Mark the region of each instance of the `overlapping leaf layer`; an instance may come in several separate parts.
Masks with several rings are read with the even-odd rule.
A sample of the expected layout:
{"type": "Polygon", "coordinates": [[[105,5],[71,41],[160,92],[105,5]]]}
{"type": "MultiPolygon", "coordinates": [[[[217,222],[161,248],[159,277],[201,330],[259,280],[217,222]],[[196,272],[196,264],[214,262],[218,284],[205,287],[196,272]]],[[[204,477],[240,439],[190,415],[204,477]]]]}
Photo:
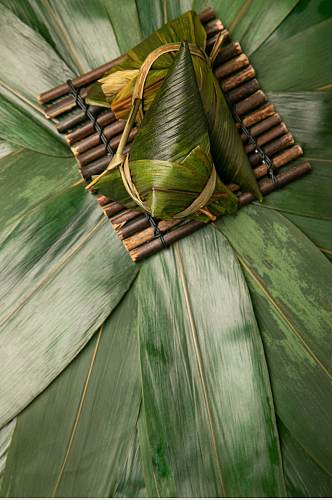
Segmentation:
{"type": "Polygon", "coordinates": [[[313,174],[232,216],[228,216],[145,262],[141,269],[133,264],[92,198],[82,189],[70,151],[43,117],[34,97],[76,73],[90,69],[131,48],[167,21],[191,8],[198,11],[207,5],[202,0],[153,1],[139,0],[51,1],[0,0],[1,28],[0,105],[1,274],[0,353],[0,484],[2,496],[285,496],[332,496],[331,418],[332,402],[330,325],[331,321],[331,144],[331,32],[332,6],[323,0],[287,0],[282,2],[214,0],[210,2],[255,65],[258,77],[312,163],[313,174]]]}

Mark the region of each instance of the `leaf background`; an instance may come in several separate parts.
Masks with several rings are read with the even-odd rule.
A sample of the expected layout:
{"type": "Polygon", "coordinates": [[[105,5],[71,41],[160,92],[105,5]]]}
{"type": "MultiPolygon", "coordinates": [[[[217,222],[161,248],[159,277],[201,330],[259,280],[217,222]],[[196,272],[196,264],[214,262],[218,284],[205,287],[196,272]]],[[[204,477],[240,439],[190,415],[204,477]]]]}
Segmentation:
{"type": "MultiPolygon", "coordinates": [[[[146,495],[156,490],[149,452],[141,456],[140,447],[149,451],[150,439],[143,410],[136,426],[140,404],[140,372],[137,366],[137,342],[130,331],[130,321],[135,321],[135,286],[127,292],[137,273],[106,221],[94,229],[102,217],[100,209],[75,184],[78,179],[69,149],[42,116],[34,96],[77,73],[89,69],[127,50],[170,18],[192,7],[200,11],[208,2],[194,1],[145,2],[102,0],[92,2],[64,1],[31,2],[0,0],[3,27],[1,34],[0,100],[1,174],[1,293],[4,303],[1,314],[1,368],[2,426],[20,412],[40,391],[45,391],[19,415],[2,480],[2,495],[74,495],[89,491],[98,496],[146,495]],[[91,229],[97,233],[78,254],[75,263],[70,256],[91,229]],[[85,393],[81,419],[76,426],[78,409],[85,393]],[[62,273],[49,280],[51,270],[60,268],[62,273]],[[72,267],[60,266],[67,257],[72,267]],[[31,293],[38,282],[39,294],[31,293]],[[88,479],[95,474],[98,485],[88,479]],[[86,348],[70,363],[86,343],[86,348]],[[99,330],[114,308],[114,313],[99,330]],[[44,389],[62,371],[48,389],[44,389]],[[121,449],[121,460],[115,453],[121,449]],[[131,29],[123,30],[125,22],[131,29]]],[[[262,85],[312,162],[313,174],[269,196],[262,205],[255,204],[219,222],[214,230],[223,232],[231,244],[243,270],[249,288],[268,366],[277,418],[285,482],[289,496],[331,496],[331,456],[327,445],[331,432],[331,358],[329,336],[331,320],[331,202],[331,67],[330,63],[332,7],[329,1],[291,0],[272,4],[264,0],[209,1],[253,62],[262,85]]],[[[159,263],[158,272],[168,273],[172,249],[143,264],[142,279],[159,263]]],[[[209,276],[213,276],[217,269],[219,250],[211,251],[209,276]]],[[[206,228],[192,237],[201,245],[211,228],[206,228]]],[[[147,292],[152,297],[162,292],[157,282],[147,292]]],[[[224,307],[223,301],[207,287],[207,299],[218,297],[218,307],[224,307]]],[[[188,239],[182,243],[188,253],[190,244],[188,239]]],[[[175,325],[166,328],[170,335],[175,325]]]]}

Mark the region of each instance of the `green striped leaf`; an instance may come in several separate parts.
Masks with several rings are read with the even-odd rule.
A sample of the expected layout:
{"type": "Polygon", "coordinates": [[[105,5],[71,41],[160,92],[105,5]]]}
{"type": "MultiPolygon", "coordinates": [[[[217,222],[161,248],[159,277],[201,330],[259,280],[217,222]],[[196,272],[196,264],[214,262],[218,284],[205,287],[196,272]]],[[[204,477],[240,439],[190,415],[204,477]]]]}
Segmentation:
{"type": "Polygon", "coordinates": [[[332,48],[332,38],[330,35],[332,27],[332,19],[330,18],[300,31],[286,39],[280,41],[276,38],[260,47],[252,56],[252,63],[255,67],[259,75],[260,84],[264,90],[277,92],[284,91],[296,91],[319,90],[323,89],[331,85],[331,80],[332,62],[329,56],[332,48]]]}
{"type": "Polygon", "coordinates": [[[1,250],[0,271],[2,276],[0,330],[0,350],[1,354],[0,371],[0,427],[20,411],[42,390],[48,385],[77,354],[117,304],[125,292],[129,288],[137,270],[97,203],[82,187],[73,187],[40,204],[26,216],[22,216],[4,229],[0,235],[1,250]]]}
{"type": "Polygon", "coordinates": [[[148,495],[179,497],[238,496],[284,496],[284,491],[273,405],[263,350],[246,285],[231,248],[223,237],[212,227],[207,228],[151,259],[143,266],[138,279],[140,354],[143,390],[143,410],[146,423],[141,448],[146,477],[153,477],[154,482],[147,480],[148,495]]]}
{"type": "Polygon", "coordinates": [[[328,439],[332,431],[330,415],[332,408],[332,392],[330,327],[332,318],[331,295],[332,272],[330,263],[308,239],[292,224],[284,217],[272,210],[252,206],[240,211],[236,217],[228,217],[218,224],[218,228],[225,234],[234,248],[242,265],[250,289],[256,315],[262,336],[267,359],[277,414],[281,421],[295,439],[311,458],[326,470],[331,472],[332,457],[328,439]]]}
{"type": "Polygon", "coordinates": [[[281,437],[283,461],[288,497],[330,497],[332,490],[332,475],[322,468],[321,464],[317,463],[310,455],[292,436],[284,425],[278,421],[278,425],[281,437]]]}
{"type": "MultiPolygon", "coordinates": [[[[136,427],[141,399],[136,318],[136,297],[134,293],[128,293],[113,313],[86,347],[50,386],[19,416],[5,472],[2,495],[14,497],[84,497],[89,496],[96,497],[121,496],[137,489],[132,473],[141,477],[136,427]]],[[[140,478],[140,489],[145,487],[140,478]]]]}

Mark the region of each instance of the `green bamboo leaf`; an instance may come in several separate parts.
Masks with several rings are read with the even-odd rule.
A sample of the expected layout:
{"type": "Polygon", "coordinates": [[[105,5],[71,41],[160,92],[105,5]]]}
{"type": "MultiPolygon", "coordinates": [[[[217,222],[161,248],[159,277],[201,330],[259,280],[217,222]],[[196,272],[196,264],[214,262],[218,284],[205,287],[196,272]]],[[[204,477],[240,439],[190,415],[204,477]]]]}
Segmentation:
{"type": "Polygon", "coordinates": [[[0,37],[2,62],[0,70],[0,104],[1,108],[0,117],[0,135],[14,144],[30,148],[45,153],[60,156],[69,156],[69,149],[45,118],[36,100],[36,96],[41,92],[62,82],[73,75],[71,71],[42,37],[20,21],[10,10],[0,4],[0,14],[2,21],[2,27],[0,37]]]}
{"type": "Polygon", "coordinates": [[[257,49],[276,29],[279,25],[283,26],[283,21],[292,17],[290,14],[295,7],[300,3],[299,0],[290,0],[273,4],[273,5],[265,0],[260,0],[253,2],[250,0],[213,0],[209,1],[199,0],[162,1],[146,2],[139,0],[139,12],[141,23],[144,27],[144,36],[148,36],[153,31],[159,28],[164,23],[178,16],[188,10],[192,9],[198,12],[209,6],[213,7],[216,11],[217,15],[221,17],[222,21],[227,28],[231,30],[233,39],[241,39],[242,46],[249,55],[257,49]]]}
{"type": "Polygon", "coordinates": [[[41,34],[53,47],[70,68],[77,74],[85,72],[119,55],[118,45],[104,1],[84,2],[73,0],[67,2],[62,0],[42,2],[36,2],[32,0],[0,0],[9,8],[25,23],[41,34]]]}
{"type": "Polygon", "coordinates": [[[126,498],[130,497],[139,498],[143,498],[147,497],[143,468],[140,446],[138,431],[137,431],[131,445],[128,456],[126,465],[123,476],[120,481],[115,493],[113,496],[117,498],[126,498]]]}
{"type": "Polygon", "coordinates": [[[182,162],[196,146],[200,145],[206,155],[210,152],[207,122],[204,112],[200,95],[196,81],[194,70],[188,44],[182,44],[180,51],[178,52],[161,88],[144,118],[133,143],[130,153],[130,159],[134,161],[144,159],[174,161],[182,162]]]}
{"type": "Polygon", "coordinates": [[[331,256],[332,246],[332,223],[331,204],[330,200],[332,187],[332,163],[331,159],[332,151],[331,143],[332,117],[331,92],[291,92],[289,93],[270,93],[269,97],[275,104],[283,119],[287,124],[294,135],[296,141],[302,145],[306,156],[314,168],[311,174],[286,187],[271,194],[264,201],[264,206],[272,208],[282,213],[306,234],[327,256],[331,256]]]}
{"type": "Polygon", "coordinates": [[[216,10],[219,16],[222,16],[222,21],[228,29],[231,28],[234,23],[235,19],[239,18],[246,14],[247,9],[245,4],[248,3],[243,0],[212,0],[211,4],[216,10]]]}
{"type": "Polygon", "coordinates": [[[42,7],[42,2],[32,4],[29,0],[26,1],[22,0],[12,1],[14,0],[0,0],[0,3],[9,9],[22,21],[29,26],[36,32],[40,34],[51,46],[52,44],[52,38],[40,15],[40,10],[42,7]]]}
{"type": "Polygon", "coordinates": [[[274,211],[252,206],[240,211],[237,217],[226,217],[217,227],[225,234],[234,248],[243,267],[252,296],[255,311],[264,343],[269,369],[277,414],[292,436],[312,458],[326,470],[331,472],[331,449],[328,444],[332,429],[330,415],[332,407],[331,344],[329,337],[331,321],[331,264],[319,251],[296,227],[274,211]]]}
{"type": "Polygon", "coordinates": [[[140,20],[140,24],[142,28],[142,33],[144,37],[148,37],[153,32],[161,28],[163,25],[181,15],[189,10],[194,10],[198,13],[212,3],[207,0],[146,0],[136,0],[140,20]]]}
{"type": "Polygon", "coordinates": [[[281,42],[292,36],[318,24],[323,21],[332,17],[332,6],[331,2],[324,1],[317,2],[313,0],[308,1],[300,0],[290,14],[284,20],[281,24],[271,35],[265,43],[267,45],[271,42],[277,41],[281,42]]]}
{"type": "MultiPolygon", "coordinates": [[[[1,213],[3,220],[1,239],[2,312],[1,321],[1,378],[7,389],[1,391],[1,426],[23,408],[62,370],[84,345],[127,290],[135,273],[134,267],[106,220],[102,221],[100,208],[82,189],[72,186],[78,175],[72,160],[61,161],[31,152],[19,151],[1,161],[1,175],[7,180],[0,185],[3,192],[1,213]],[[103,233],[108,241],[108,255],[94,256],[96,268],[88,277],[84,260],[98,241],[104,241],[103,233]],[[25,349],[36,329],[41,337],[37,356],[25,349]],[[61,275],[72,273],[72,281],[63,286],[61,275]],[[124,263],[123,274],[120,267],[116,273],[113,265],[118,258],[124,263]],[[73,336],[69,345],[65,337],[56,341],[64,331],[73,336]],[[38,321],[29,311],[44,309],[38,321]],[[75,282],[77,273],[80,277],[79,282],[75,282]],[[97,287],[100,275],[104,276],[97,287]],[[10,331],[10,343],[6,338],[10,331]],[[44,200],[51,195],[51,201],[44,200]],[[92,234],[96,239],[91,242],[92,234]]],[[[35,95],[72,75],[65,65],[43,39],[15,17],[7,8],[0,6],[4,28],[1,32],[2,42],[2,73],[4,98],[2,97],[2,126],[6,126],[5,137],[13,142],[58,155],[68,151],[49,131],[50,127],[35,104],[35,95]],[[28,67],[30,79],[23,75],[22,68],[28,67]],[[24,134],[19,127],[25,126],[24,134]]]]}
{"type": "Polygon", "coordinates": [[[271,3],[264,0],[247,0],[237,1],[213,0],[212,4],[216,9],[222,20],[230,30],[234,40],[241,40],[241,45],[246,53],[250,55],[262,45],[269,36],[283,21],[291,12],[300,0],[289,0],[271,3]],[[230,7],[231,12],[228,11],[230,7]]]}
{"type": "MultiPolygon", "coordinates": [[[[197,497],[220,496],[283,496],[284,491],[272,399],[262,346],[246,286],[233,253],[226,240],[211,227],[206,227],[203,233],[198,233],[149,260],[142,268],[138,279],[139,309],[138,320],[143,391],[143,409],[146,420],[147,439],[142,439],[141,446],[145,467],[149,467],[159,496],[197,497]]],[[[147,481],[148,492],[151,497],[156,490],[150,491],[147,481]]]]}
{"type": "Polygon", "coordinates": [[[10,224],[23,217],[27,218],[31,210],[36,207],[39,203],[48,199],[67,190],[73,189],[73,185],[79,181],[79,174],[72,158],[58,158],[40,154],[36,152],[17,148],[0,160],[0,223],[2,230],[10,224]]]}
{"type": "MultiPolygon", "coordinates": [[[[193,4],[194,2],[191,0],[169,0],[168,2],[164,2],[165,8],[164,7],[165,15],[165,22],[167,22],[172,19],[174,19],[182,14],[187,11],[190,10],[196,10],[196,12],[200,12],[200,8],[196,8],[194,9],[193,4]]],[[[202,4],[204,3],[202,2],[198,2],[202,4]]]]}
{"type": "MultiPolygon", "coordinates": [[[[195,43],[199,48],[204,48],[206,39],[206,33],[199,19],[198,15],[190,11],[162,26],[158,31],[153,33],[147,38],[142,41],[135,47],[128,51],[128,59],[123,63],[123,67],[129,64],[132,68],[136,62],[136,68],[139,68],[149,53],[163,44],[171,42],[180,42],[185,40],[189,43],[195,43]]],[[[153,65],[154,69],[163,69],[167,68],[173,63],[174,55],[167,53],[160,57],[153,65]]]]}
{"type": "Polygon", "coordinates": [[[158,30],[164,24],[190,10],[194,10],[199,12],[212,4],[206,0],[148,0],[136,0],[143,36],[148,37],[154,31],[158,30]]]}
{"type": "Polygon", "coordinates": [[[331,81],[332,63],[329,55],[332,49],[332,37],[330,36],[332,27],[332,19],[330,18],[323,21],[295,34],[284,40],[280,41],[276,38],[260,47],[252,56],[252,63],[258,72],[260,83],[265,91],[272,91],[276,92],[285,91],[298,91],[319,90],[327,88],[331,85],[331,81]],[[288,50],[291,46],[292,50],[288,50]]]}
{"type": "Polygon", "coordinates": [[[0,141],[0,160],[16,151],[17,149],[15,146],[10,143],[6,141],[1,138],[0,141]]]}
{"type": "Polygon", "coordinates": [[[141,409],[140,416],[139,416],[137,428],[138,428],[138,435],[141,454],[141,458],[142,468],[144,476],[145,488],[147,497],[157,498],[160,494],[157,485],[153,468],[151,465],[153,458],[151,452],[145,412],[141,409]]]}
{"type": "Polygon", "coordinates": [[[285,214],[288,220],[294,223],[319,249],[327,258],[332,259],[332,220],[325,220],[296,215],[285,214]]]}
{"type": "MultiPolygon", "coordinates": [[[[321,352],[330,361],[330,351],[324,337],[328,324],[327,310],[330,291],[329,287],[330,271],[329,263],[293,224],[297,225],[317,244],[329,245],[330,239],[330,207],[328,203],[330,175],[322,169],[330,166],[330,131],[321,127],[321,123],[329,123],[326,111],[329,106],[329,95],[291,93],[287,96],[281,96],[277,106],[299,142],[305,146],[305,151],[314,166],[313,174],[269,196],[263,204],[271,208],[256,207],[245,209],[235,218],[224,218],[224,229],[238,253],[246,272],[265,346],[278,414],[286,483],[289,495],[331,496],[331,486],[326,473],[331,463],[331,455],[327,445],[331,432],[329,417],[331,410],[331,386],[326,373],[322,368],[321,352]],[[275,208],[295,223],[290,223],[283,217],[275,213],[275,208]],[[312,352],[317,355],[318,361],[312,356],[312,352]],[[303,98],[302,112],[299,106],[303,98]]],[[[265,2],[252,2],[244,0],[222,0],[212,2],[225,24],[235,34],[242,29],[241,43],[245,49],[257,48],[252,58],[259,77],[264,74],[264,90],[312,90],[321,85],[329,87],[331,83],[328,79],[330,74],[329,53],[331,7],[329,2],[300,1],[282,22],[282,18],[292,2],[280,2],[272,6],[265,2]],[[275,30],[269,39],[263,41],[269,30],[275,30]],[[294,46],[294,53],[288,49],[294,46]],[[267,18],[267,10],[272,14],[267,18]]],[[[2,77],[8,87],[7,76],[10,82],[7,98],[12,108],[6,105],[8,124],[6,138],[16,144],[22,144],[37,150],[38,127],[24,119],[26,131],[22,132],[17,125],[21,117],[13,105],[14,99],[20,112],[33,116],[33,121],[43,127],[42,118],[38,110],[32,110],[33,99],[37,93],[63,81],[70,72],[48,45],[26,25],[32,26],[61,54],[71,68],[76,68],[75,61],[69,64],[71,53],[65,40],[63,46],[59,31],[58,20],[64,21],[61,27],[67,26],[67,36],[72,31],[73,37],[70,41],[77,53],[82,52],[85,60],[89,57],[91,66],[102,54],[95,51],[101,42],[95,45],[92,38],[82,36],[86,12],[93,13],[93,2],[76,2],[70,20],[60,18],[75,2],[47,2],[55,13],[60,5],[56,23],[57,27],[52,28],[51,17],[47,19],[51,27],[50,32],[37,12],[42,12],[46,3],[3,0],[26,24],[19,23],[14,16],[2,16],[5,34],[1,41],[5,48],[2,77]],[[43,79],[47,80],[43,88],[35,92],[32,88],[43,79]],[[10,112],[15,113],[15,120],[9,121],[10,112]],[[49,34],[54,29],[55,42],[49,34]],[[20,9],[26,10],[26,19],[20,9]],[[21,97],[29,99],[27,104],[21,97]]],[[[20,166],[15,167],[13,157],[0,165],[8,177],[12,165],[11,184],[6,191],[6,181],[3,180],[2,191],[10,205],[9,216],[21,218],[26,203],[29,212],[33,203],[33,178],[38,202],[43,200],[42,183],[45,188],[47,197],[59,185],[61,190],[67,186],[67,180],[63,181],[54,174],[57,167],[67,179],[69,188],[74,166],[64,160],[63,169],[54,162],[47,173],[50,177],[50,185],[46,185],[46,177],[41,174],[43,168],[47,169],[45,156],[39,163],[39,155],[26,157],[18,152],[20,166]],[[38,169],[33,170],[34,161],[38,164],[38,169]],[[16,171],[17,185],[13,186],[16,171]],[[20,198],[20,184],[24,191],[20,198]],[[21,203],[14,203],[18,196],[21,203]]],[[[12,243],[12,254],[19,264],[12,286],[21,285],[22,274],[30,269],[29,252],[34,254],[37,263],[37,256],[42,256],[41,265],[34,276],[41,277],[44,269],[52,267],[52,259],[58,256],[58,249],[70,232],[69,240],[81,239],[81,233],[77,228],[72,232],[75,219],[82,220],[80,210],[84,203],[78,202],[76,190],[72,199],[65,197],[64,210],[68,215],[70,202],[76,209],[75,216],[59,216],[64,225],[62,231],[50,230],[46,224],[46,237],[40,237],[39,233],[45,231],[45,225],[30,225],[31,231],[26,231],[24,241],[19,238],[21,231],[16,232],[17,238],[12,243]],[[49,245],[44,257],[45,241],[50,234],[54,234],[53,243],[60,234],[62,238],[60,245],[49,245]],[[18,261],[23,251],[25,255],[23,262],[18,261]],[[21,245],[28,248],[22,250],[21,245]]],[[[47,423],[43,422],[34,434],[38,440],[41,427],[45,433],[44,444],[34,441],[30,449],[33,467],[37,478],[47,488],[48,473],[43,477],[43,467],[51,457],[49,450],[57,441],[59,427],[53,413],[47,423]],[[38,450],[44,446],[44,451],[38,459],[38,450]],[[33,460],[39,460],[37,469],[33,460]]],[[[116,468],[115,476],[121,479],[114,495],[145,494],[135,477],[140,481],[140,467],[136,441],[132,438],[126,458],[126,470],[116,468]]],[[[103,271],[103,262],[101,258],[98,262],[102,267],[95,275],[96,281],[84,289],[79,281],[76,285],[82,289],[82,295],[74,295],[81,304],[80,315],[75,307],[70,310],[58,307],[58,302],[54,301],[54,309],[59,309],[58,313],[69,317],[73,310],[72,322],[63,322],[69,348],[73,348],[69,335],[81,320],[86,321],[85,307],[89,302],[92,290],[92,302],[96,301],[94,285],[100,280],[99,273],[103,271]]],[[[132,45],[140,38],[136,22],[129,13],[131,30],[124,30],[122,13],[123,2],[115,7],[110,3],[108,25],[113,25],[110,36],[114,42],[114,32],[120,43],[132,45]]],[[[152,471],[145,421],[139,419],[139,437],[145,451],[143,456],[145,480],[148,484],[148,490],[156,495],[153,476],[149,475],[152,471]]],[[[59,391],[56,402],[63,407],[73,400],[80,400],[84,376],[77,385],[72,378],[67,388],[68,392],[59,391]]],[[[96,239],[89,252],[80,255],[79,271],[86,270],[86,261],[102,247],[104,251],[105,236],[96,239]]],[[[148,7],[148,2],[141,2],[140,18],[145,20],[146,33],[151,31],[154,20],[151,14],[158,1],[148,7]]],[[[191,7],[192,3],[184,0],[180,2],[166,2],[167,17],[191,7]]],[[[38,327],[37,322],[27,332],[30,348],[21,350],[22,358],[29,352],[34,360],[33,345],[38,327]]],[[[29,461],[24,461],[25,449],[18,467],[10,478],[15,481],[21,477],[19,471],[22,465],[29,480],[29,461]]],[[[62,291],[64,282],[77,280],[70,268],[58,288],[62,291]]],[[[41,143],[55,148],[63,146],[52,145],[52,139],[41,131],[41,143]]],[[[163,304],[169,304],[170,298],[158,289],[157,300],[163,304]]],[[[87,462],[83,460],[71,470],[82,477],[82,471],[87,462]]],[[[6,332],[7,338],[19,331],[26,320],[21,314],[21,322],[14,331],[6,332]]],[[[110,47],[103,37],[104,53],[113,51],[117,54],[117,46],[110,47]]],[[[66,424],[69,436],[74,419],[72,411],[66,424]]],[[[203,282],[209,282],[215,271],[213,263],[203,282]]],[[[108,255],[121,266],[117,250],[108,255]]],[[[208,309],[200,303],[197,311],[206,316],[208,309]]],[[[45,339],[54,330],[42,325],[45,339]]],[[[95,21],[90,24],[106,23],[105,18],[91,17],[95,21]]],[[[58,217],[60,210],[48,210],[48,216],[58,217]]],[[[58,294],[54,290],[44,299],[49,302],[58,294]]],[[[108,283],[100,300],[107,302],[105,298],[109,292],[108,283]]],[[[201,254],[195,261],[194,268],[202,263],[201,254]]],[[[135,14],[134,1],[126,5],[135,14]]],[[[184,446],[179,453],[179,461],[184,457],[184,446]]],[[[200,9],[202,2],[198,0],[192,4],[200,9]]],[[[67,415],[63,409],[61,424],[66,420],[67,415]]],[[[55,474],[52,465],[48,465],[50,474],[55,474]]],[[[54,403],[50,395],[45,405],[54,403]]],[[[66,485],[71,484],[66,469],[66,485]]],[[[31,429],[28,425],[25,431],[27,436],[31,429]]],[[[101,320],[94,321],[94,330],[101,320]]],[[[166,265],[162,273],[169,273],[166,265]]],[[[69,361],[61,360],[62,367],[69,361]]],[[[280,98],[275,93],[272,100],[280,98]]],[[[102,12],[98,5],[95,12],[102,12]]],[[[51,323],[49,314],[45,320],[51,323]]],[[[95,30],[93,25],[88,36],[95,30]]],[[[9,225],[3,231],[3,236],[8,229],[9,225]]],[[[27,377],[25,372],[20,381],[27,377]]],[[[30,316],[26,319],[32,325],[30,316]]],[[[55,368],[51,362],[51,372],[55,368]]],[[[101,389],[99,384],[95,394],[101,389]]],[[[115,448],[109,446],[107,452],[115,448]]],[[[70,286],[64,291],[69,293],[70,286]]],[[[128,317],[133,313],[128,310],[128,317]]],[[[89,428],[84,432],[89,435],[89,428]]]]}
{"type": "Polygon", "coordinates": [[[319,464],[315,462],[312,458],[291,435],[285,426],[279,420],[278,425],[281,437],[283,461],[288,497],[330,497],[332,490],[332,476],[325,471],[319,464]]]}
{"type": "Polygon", "coordinates": [[[41,113],[36,103],[36,96],[54,86],[73,76],[73,74],[66,65],[42,37],[22,22],[7,8],[0,4],[0,14],[2,21],[2,27],[0,36],[1,50],[1,56],[0,79],[2,84],[11,94],[41,113]],[[27,72],[29,76],[27,79],[27,72]]]}
{"type": "Polygon", "coordinates": [[[0,430],[0,492],[2,486],[4,473],[7,461],[8,453],[12,440],[13,435],[16,425],[16,419],[14,419],[5,426],[0,430]]]}
{"type": "Polygon", "coordinates": [[[313,169],[311,174],[286,187],[281,190],[276,191],[264,199],[264,203],[261,207],[267,209],[267,214],[272,209],[284,215],[298,227],[313,241],[326,256],[330,258],[332,254],[332,224],[331,203],[330,199],[332,186],[332,162],[327,160],[316,160],[310,158],[313,169]]]}
{"type": "Polygon", "coordinates": [[[304,232],[320,249],[329,258],[332,254],[332,218],[331,207],[332,171],[332,162],[319,160],[310,160],[313,167],[311,174],[286,187],[271,194],[264,201],[262,208],[266,208],[267,216],[271,209],[275,210],[285,216],[304,232]]]}
{"type": "Polygon", "coordinates": [[[276,209],[276,210],[286,214],[302,215],[302,216],[315,218],[318,220],[331,220],[331,212],[330,208],[331,204],[330,197],[332,185],[332,162],[317,160],[311,161],[313,169],[311,173],[307,176],[290,185],[283,189],[268,196],[264,201],[263,207],[276,209]]]}
{"type": "Polygon", "coordinates": [[[308,159],[331,160],[332,152],[331,134],[332,130],[332,91],[319,92],[287,92],[283,93],[269,92],[269,99],[275,104],[278,111],[287,125],[294,135],[295,139],[300,143],[304,150],[305,155],[308,159]]]}
{"type": "MultiPolygon", "coordinates": [[[[141,478],[136,427],[141,399],[140,377],[136,328],[136,293],[128,293],[111,316],[85,348],[51,385],[20,415],[11,446],[4,478],[2,494],[6,496],[41,497],[81,497],[91,496],[96,497],[121,496],[131,488],[136,490],[136,484],[131,472],[134,468],[136,477],[141,478]],[[128,478],[132,477],[131,487],[128,478]]],[[[145,489],[140,478],[140,489],[145,489]]]]}
{"type": "Polygon", "coordinates": [[[115,306],[130,286],[137,270],[95,200],[80,187],[73,187],[40,204],[26,216],[22,216],[1,231],[1,298],[2,304],[0,326],[1,361],[0,366],[1,393],[0,400],[0,421],[2,426],[22,409],[61,372],[85,344],[115,306]],[[89,258],[89,268],[85,265],[89,258]]]}
{"type": "Polygon", "coordinates": [[[65,157],[72,156],[69,148],[60,135],[56,133],[54,127],[48,123],[42,115],[37,111],[11,94],[4,88],[0,86],[0,110],[0,136],[14,145],[34,150],[45,154],[65,157]]]}
{"type": "Polygon", "coordinates": [[[152,33],[157,30],[164,24],[167,22],[167,3],[162,0],[136,0],[140,24],[143,38],[148,37],[152,33]]]}
{"type": "Polygon", "coordinates": [[[102,90],[101,84],[98,82],[96,82],[89,87],[89,98],[88,100],[90,105],[94,105],[103,107],[107,108],[111,108],[111,103],[110,103],[108,98],[105,97],[105,95],[102,90]]]}

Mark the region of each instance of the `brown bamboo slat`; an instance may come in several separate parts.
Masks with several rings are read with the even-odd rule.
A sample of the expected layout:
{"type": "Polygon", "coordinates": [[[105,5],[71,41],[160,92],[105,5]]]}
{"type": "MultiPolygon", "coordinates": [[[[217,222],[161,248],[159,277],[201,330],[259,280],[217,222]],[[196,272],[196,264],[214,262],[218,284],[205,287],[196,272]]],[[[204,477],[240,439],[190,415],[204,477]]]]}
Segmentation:
{"type": "MultiPolygon", "coordinates": [[[[251,127],[250,128],[250,134],[254,137],[260,136],[261,133],[262,135],[265,131],[266,132],[276,125],[280,124],[281,122],[281,118],[279,114],[278,113],[274,113],[273,115],[267,118],[262,120],[255,125],[251,127]]],[[[241,137],[241,139],[246,140],[247,140],[247,138],[242,132],[241,137]]]]}
{"type": "MultiPolygon", "coordinates": [[[[259,136],[256,141],[258,146],[262,146],[267,143],[268,143],[274,139],[288,132],[288,129],[285,123],[280,123],[280,124],[275,126],[275,127],[270,128],[267,132],[260,135],[259,136]]],[[[255,148],[255,144],[247,144],[245,147],[245,151],[248,153],[252,152],[255,148]]]]}

